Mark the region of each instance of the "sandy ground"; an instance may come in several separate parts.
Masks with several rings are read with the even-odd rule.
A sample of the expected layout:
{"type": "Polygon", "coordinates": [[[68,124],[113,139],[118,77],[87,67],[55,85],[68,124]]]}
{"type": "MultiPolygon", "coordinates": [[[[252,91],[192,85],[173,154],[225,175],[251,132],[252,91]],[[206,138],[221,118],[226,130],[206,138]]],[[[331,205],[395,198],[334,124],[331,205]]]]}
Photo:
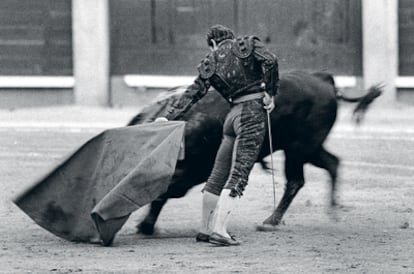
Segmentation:
{"type": "MultiPolygon", "coordinates": [[[[312,166],[306,166],[306,185],[298,195],[284,218],[285,223],[276,232],[259,232],[254,228],[269,215],[273,208],[272,177],[257,167],[253,171],[245,196],[241,199],[230,223],[230,229],[243,243],[237,247],[214,247],[209,244],[196,243],[194,238],[200,219],[201,185],[194,188],[186,197],[169,201],[157,224],[157,233],[151,237],[135,234],[135,226],[145,213],[147,208],[142,208],[133,214],[117,236],[112,247],[68,242],[42,229],[13,204],[11,199],[31,184],[75,148],[104,128],[123,125],[136,110],[130,109],[53,108],[15,111],[0,111],[0,133],[0,273],[70,273],[74,272],[97,273],[349,273],[414,273],[414,108],[404,107],[372,110],[361,128],[355,128],[349,123],[350,109],[342,107],[339,120],[327,143],[327,148],[342,158],[340,200],[345,207],[338,215],[339,220],[333,221],[327,213],[328,178],[324,172],[312,166]]],[[[282,168],[283,156],[279,151],[275,156],[276,178],[276,200],[282,195],[284,182],[282,168]]]]}

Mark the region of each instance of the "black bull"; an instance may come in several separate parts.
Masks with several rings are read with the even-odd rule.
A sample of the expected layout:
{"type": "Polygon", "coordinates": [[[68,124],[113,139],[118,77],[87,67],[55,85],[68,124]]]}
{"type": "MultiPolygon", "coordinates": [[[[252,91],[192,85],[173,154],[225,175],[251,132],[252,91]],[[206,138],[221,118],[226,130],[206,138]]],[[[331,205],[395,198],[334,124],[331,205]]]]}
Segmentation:
{"type": "MultiPolygon", "coordinates": [[[[295,196],[304,184],[304,164],[309,163],[317,167],[324,169],[329,173],[331,186],[330,203],[332,207],[336,205],[335,197],[338,165],[340,161],[336,156],[326,150],[323,145],[336,119],[338,103],[338,99],[360,103],[355,109],[355,114],[359,114],[359,118],[373,100],[381,94],[380,88],[372,87],[367,95],[359,98],[349,99],[340,96],[335,87],[333,77],[326,73],[318,73],[292,72],[282,75],[279,93],[275,100],[276,108],[270,115],[273,138],[273,150],[283,150],[285,154],[285,163],[284,168],[287,181],[284,194],[273,214],[266,219],[263,223],[275,226],[280,223],[284,214],[295,196]]],[[[169,198],[181,198],[194,186],[205,182],[211,172],[216,154],[221,140],[223,123],[230,106],[217,92],[211,91],[196,104],[181,119],[187,121],[185,132],[185,159],[178,162],[175,172],[167,192],[151,203],[150,209],[146,217],[137,227],[140,232],[146,234],[152,234],[158,217],[163,207],[169,198]]],[[[145,108],[131,120],[130,125],[152,122],[155,118],[163,116],[180,94],[174,93],[172,95],[160,100],[145,108]]],[[[263,159],[270,154],[268,134],[265,139],[258,160],[264,168],[268,168],[266,163],[263,159]]]]}

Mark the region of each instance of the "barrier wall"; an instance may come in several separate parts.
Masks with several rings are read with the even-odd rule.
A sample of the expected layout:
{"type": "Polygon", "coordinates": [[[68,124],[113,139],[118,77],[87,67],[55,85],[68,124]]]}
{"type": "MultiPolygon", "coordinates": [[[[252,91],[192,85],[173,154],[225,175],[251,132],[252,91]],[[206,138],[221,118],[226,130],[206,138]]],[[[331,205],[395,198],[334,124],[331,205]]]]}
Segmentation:
{"type": "Polygon", "coordinates": [[[72,75],[72,40],[71,17],[71,0],[0,0],[0,75],[72,75]]]}
{"type": "Polygon", "coordinates": [[[132,74],[141,74],[190,75],[195,74],[195,67],[208,50],[205,39],[205,34],[209,26],[220,23],[230,27],[240,34],[258,35],[279,57],[281,70],[303,69],[314,70],[326,70],[343,75],[362,75],[361,38],[361,0],[291,0],[287,1],[283,0],[178,0],[174,1],[158,0],[119,0],[110,2],[111,24],[111,70],[113,75],[132,74]]]}

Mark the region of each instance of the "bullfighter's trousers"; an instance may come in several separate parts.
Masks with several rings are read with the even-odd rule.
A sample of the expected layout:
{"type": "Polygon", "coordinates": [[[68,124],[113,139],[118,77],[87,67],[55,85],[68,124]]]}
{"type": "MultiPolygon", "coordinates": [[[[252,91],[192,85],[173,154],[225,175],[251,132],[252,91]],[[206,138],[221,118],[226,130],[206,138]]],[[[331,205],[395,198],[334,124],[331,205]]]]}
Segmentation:
{"type": "Polygon", "coordinates": [[[234,197],[242,195],[247,184],[249,175],[258,157],[264,138],[266,130],[266,111],[263,106],[263,102],[261,98],[239,103],[233,105],[225,120],[223,128],[223,138],[217,154],[212,172],[208,179],[203,191],[207,191],[219,196],[223,188],[231,190],[230,196],[234,197]]]}

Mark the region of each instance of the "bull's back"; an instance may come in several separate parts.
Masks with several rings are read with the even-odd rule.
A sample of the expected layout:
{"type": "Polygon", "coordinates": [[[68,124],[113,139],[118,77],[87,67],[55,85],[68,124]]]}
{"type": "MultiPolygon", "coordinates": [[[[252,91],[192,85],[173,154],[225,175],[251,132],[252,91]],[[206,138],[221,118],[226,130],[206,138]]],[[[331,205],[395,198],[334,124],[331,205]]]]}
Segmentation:
{"type": "Polygon", "coordinates": [[[314,108],[331,106],[336,104],[335,86],[327,81],[324,81],[320,78],[309,73],[298,71],[296,72],[290,72],[283,75],[280,81],[280,91],[277,100],[281,107],[285,106],[286,109],[292,108],[296,109],[300,104],[304,104],[307,106],[314,106],[314,108]]]}
{"type": "Polygon", "coordinates": [[[291,72],[285,74],[281,77],[279,94],[276,99],[276,109],[272,114],[272,124],[274,131],[274,141],[277,149],[282,149],[286,151],[301,152],[304,154],[310,153],[324,142],[335,121],[337,112],[337,102],[335,94],[335,87],[331,84],[309,73],[303,72],[291,72]]]}

